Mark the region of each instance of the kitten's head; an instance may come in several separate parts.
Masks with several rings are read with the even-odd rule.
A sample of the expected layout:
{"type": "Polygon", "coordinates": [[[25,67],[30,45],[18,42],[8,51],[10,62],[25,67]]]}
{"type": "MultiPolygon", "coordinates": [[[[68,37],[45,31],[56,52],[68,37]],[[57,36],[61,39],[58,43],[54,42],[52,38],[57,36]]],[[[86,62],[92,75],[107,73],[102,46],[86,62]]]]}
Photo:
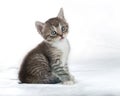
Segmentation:
{"type": "Polygon", "coordinates": [[[35,23],[37,30],[42,36],[45,40],[49,42],[53,42],[61,40],[65,38],[66,38],[66,36],[68,32],[68,25],[64,17],[63,9],[61,8],[59,13],[57,17],[53,18],[52,18],[48,20],[44,23],[38,21],[35,23]]]}

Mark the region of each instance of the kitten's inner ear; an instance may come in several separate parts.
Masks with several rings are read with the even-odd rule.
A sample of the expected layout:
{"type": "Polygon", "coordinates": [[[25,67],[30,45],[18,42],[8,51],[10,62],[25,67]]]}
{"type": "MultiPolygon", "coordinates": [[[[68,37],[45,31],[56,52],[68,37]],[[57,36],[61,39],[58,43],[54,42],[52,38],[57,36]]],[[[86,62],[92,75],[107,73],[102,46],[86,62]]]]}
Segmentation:
{"type": "Polygon", "coordinates": [[[65,20],[64,15],[63,8],[61,8],[59,12],[57,17],[65,20]]]}
{"type": "Polygon", "coordinates": [[[37,21],[36,20],[35,25],[36,27],[38,32],[42,33],[42,30],[44,26],[44,23],[37,21]]]}

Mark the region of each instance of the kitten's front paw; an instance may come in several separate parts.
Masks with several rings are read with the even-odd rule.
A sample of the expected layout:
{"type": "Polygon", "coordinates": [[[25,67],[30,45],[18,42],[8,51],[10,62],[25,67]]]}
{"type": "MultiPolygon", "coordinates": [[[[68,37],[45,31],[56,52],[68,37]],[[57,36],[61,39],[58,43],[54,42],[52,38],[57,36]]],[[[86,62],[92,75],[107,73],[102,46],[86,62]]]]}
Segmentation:
{"type": "Polygon", "coordinates": [[[64,81],[63,84],[66,85],[72,85],[76,82],[70,81],[64,81]]]}
{"type": "Polygon", "coordinates": [[[70,81],[73,81],[75,84],[76,81],[74,76],[72,75],[70,75],[70,81]]]}

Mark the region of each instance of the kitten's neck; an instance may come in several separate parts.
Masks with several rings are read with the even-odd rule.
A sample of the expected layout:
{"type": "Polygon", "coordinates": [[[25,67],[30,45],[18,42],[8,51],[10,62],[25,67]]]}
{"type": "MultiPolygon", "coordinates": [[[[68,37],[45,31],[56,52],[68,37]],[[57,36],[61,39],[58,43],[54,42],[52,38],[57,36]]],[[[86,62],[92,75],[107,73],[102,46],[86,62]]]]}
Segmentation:
{"type": "Polygon", "coordinates": [[[44,41],[44,42],[49,44],[52,45],[59,43],[61,43],[68,40],[66,39],[68,38],[66,38],[53,42],[49,42],[45,40],[44,41]]]}

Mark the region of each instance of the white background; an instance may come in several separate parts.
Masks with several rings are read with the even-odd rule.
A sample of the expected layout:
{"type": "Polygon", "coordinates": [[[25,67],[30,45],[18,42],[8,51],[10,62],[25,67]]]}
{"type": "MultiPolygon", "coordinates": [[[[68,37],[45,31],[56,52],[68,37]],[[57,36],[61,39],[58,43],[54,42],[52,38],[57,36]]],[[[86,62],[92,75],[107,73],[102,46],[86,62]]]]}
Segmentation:
{"type": "Polygon", "coordinates": [[[14,0],[1,0],[0,3],[0,57],[0,69],[6,66],[16,65],[20,64],[21,61],[26,53],[33,48],[42,41],[42,37],[38,34],[34,25],[34,22],[38,20],[42,22],[44,22],[49,18],[57,16],[58,13],[60,8],[63,7],[65,16],[70,26],[70,30],[68,38],[70,42],[72,50],[71,52],[70,59],[72,62],[77,63],[82,60],[85,59],[85,60],[90,59],[98,58],[102,59],[107,58],[107,59],[112,58],[119,58],[120,54],[120,5],[119,0],[65,0],[14,0]]]}
{"type": "MultiPolygon", "coordinates": [[[[73,72],[77,79],[81,80],[79,81],[89,85],[87,87],[83,86],[86,88],[84,92],[89,94],[84,96],[103,96],[101,95],[90,95],[89,93],[92,92],[94,93],[94,89],[98,94],[100,91],[100,94],[104,91],[116,93],[116,90],[120,91],[119,84],[120,79],[119,75],[120,71],[120,18],[120,0],[0,0],[0,74],[1,78],[6,77],[12,77],[11,73],[18,77],[16,71],[12,71],[9,75],[7,71],[10,67],[19,67],[26,53],[32,49],[36,46],[43,40],[36,30],[35,25],[35,21],[39,21],[44,22],[48,19],[57,15],[61,7],[63,7],[66,20],[68,21],[70,27],[69,32],[68,38],[70,42],[71,46],[71,52],[70,54],[69,63],[73,72]]],[[[78,92],[79,86],[76,87],[68,91],[75,90],[74,92],[78,92]]],[[[15,89],[18,93],[22,91],[15,89]]],[[[2,89],[1,93],[7,90],[2,89]]],[[[60,92],[62,95],[62,88],[60,92]]],[[[83,90],[85,88],[79,88],[83,90]]],[[[107,94],[106,96],[111,96],[107,94]]],[[[67,96],[72,96],[71,94],[67,96]]],[[[49,89],[53,90],[50,87],[49,89]]],[[[27,86],[24,88],[28,88],[27,86]]],[[[5,84],[6,82],[2,83],[5,84]]],[[[42,87],[45,88],[47,87],[42,87]]],[[[26,91],[27,92],[30,90],[26,91]]],[[[52,91],[47,91],[50,92],[52,91]]]]}

